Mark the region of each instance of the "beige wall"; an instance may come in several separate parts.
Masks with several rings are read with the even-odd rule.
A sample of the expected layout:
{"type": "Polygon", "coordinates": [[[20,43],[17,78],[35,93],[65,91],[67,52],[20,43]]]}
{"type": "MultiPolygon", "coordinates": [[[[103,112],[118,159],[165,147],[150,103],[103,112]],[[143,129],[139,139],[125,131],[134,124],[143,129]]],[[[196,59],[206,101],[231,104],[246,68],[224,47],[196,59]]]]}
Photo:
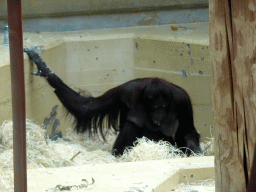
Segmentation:
{"type": "MultiPolygon", "coordinates": [[[[93,96],[98,96],[111,88],[134,78],[145,77],[161,77],[182,87],[188,92],[192,100],[194,112],[195,125],[197,129],[201,134],[203,139],[211,136],[210,126],[212,125],[211,97],[210,84],[210,68],[208,44],[208,24],[184,24],[189,30],[182,28],[172,32],[170,26],[140,27],[118,29],[91,30],[90,32],[48,33],[24,33],[24,45],[28,47],[43,45],[45,50],[41,55],[44,60],[59,77],[70,86],[76,90],[83,89],[90,91],[93,96]],[[179,41],[176,40],[179,34],[179,41]]],[[[52,109],[55,105],[59,105],[56,118],[61,123],[58,129],[64,132],[66,128],[72,126],[72,122],[70,118],[66,118],[66,113],[60,102],[59,102],[52,89],[43,78],[30,75],[31,71],[36,71],[36,66],[30,64],[25,54],[26,103],[27,111],[27,118],[31,119],[41,125],[45,118],[49,118],[52,109]]],[[[1,89],[0,96],[0,125],[4,120],[12,119],[11,110],[11,87],[10,70],[8,56],[8,47],[0,44],[0,85],[1,89]]],[[[51,125],[47,131],[51,134],[51,125]]],[[[4,37],[0,35],[0,42],[4,37]]]]}
{"type": "MultiPolygon", "coordinates": [[[[65,111],[57,98],[54,93],[52,88],[50,88],[47,82],[43,79],[39,77],[33,76],[31,74],[32,71],[36,71],[36,68],[33,64],[32,66],[26,56],[24,63],[25,82],[26,104],[26,118],[33,120],[40,125],[42,124],[45,118],[49,117],[52,109],[55,105],[59,105],[58,114],[57,118],[68,123],[63,123],[63,128],[69,127],[70,125],[65,119],[65,111]]],[[[0,125],[6,120],[12,119],[12,109],[11,88],[10,65],[0,65],[0,85],[1,89],[0,96],[0,125]]],[[[58,71],[59,76],[64,80],[66,80],[65,57],[60,56],[65,53],[65,46],[59,46],[53,47],[47,51],[44,52],[43,56],[45,61],[51,63],[58,63],[58,65],[51,65],[51,67],[54,71],[58,71]]],[[[2,52],[1,47],[0,48],[0,52],[2,52]]]]}
{"type": "MultiPolygon", "coordinates": [[[[39,0],[26,0],[22,2],[23,14],[24,18],[42,17],[65,16],[76,15],[112,13],[132,11],[138,11],[153,10],[157,9],[162,8],[166,9],[175,7],[176,8],[206,7],[208,4],[208,0],[157,0],[157,4],[155,0],[101,0],[39,0]]],[[[0,20],[7,18],[7,0],[0,0],[0,20]]]]}
{"type": "Polygon", "coordinates": [[[109,37],[105,35],[99,38],[95,38],[94,40],[90,40],[73,38],[67,38],[66,47],[67,53],[66,58],[67,64],[68,62],[67,69],[68,73],[67,80],[70,84],[75,85],[90,92],[95,96],[103,94],[106,90],[118,85],[129,80],[134,78],[134,74],[133,72],[134,68],[133,59],[134,55],[133,48],[133,38],[129,37],[126,34],[123,38],[122,36],[117,37],[111,36],[109,37]]]}

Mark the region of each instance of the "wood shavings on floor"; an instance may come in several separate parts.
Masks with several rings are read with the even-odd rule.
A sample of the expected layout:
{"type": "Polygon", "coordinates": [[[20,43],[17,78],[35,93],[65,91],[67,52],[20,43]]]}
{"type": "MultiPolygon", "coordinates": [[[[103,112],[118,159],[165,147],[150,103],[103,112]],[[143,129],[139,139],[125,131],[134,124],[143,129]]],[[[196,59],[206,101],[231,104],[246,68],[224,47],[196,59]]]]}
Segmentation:
{"type": "MultiPolygon", "coordinates": [[[[29,169],[46,167],[44,168],[52,168],[74,166],[88,164],[94,164],[120,162],[131,162],[177,158],[186,157],[179,150],[168,143],[164,141],[154,142],[145,138],[137,139],[136,146],[126,150],[126,152],[119,158],[114,157],[111,153],[113,144],[116,138],[116,134],[109,132],[106,138],[108,142],[104,142],[98,137],[94,137],[93,139],[89,139],[87,134],[76,135],[71,128],[67,132],[67,136],[63,139],[58,139],[57,141],[53,141],[47,138],[44,129],[31,121],[27,119],[26,123],[27,155],[27,168],[29,169]]],[[[0,189],[8,192],[13,190],[13,175],[3,174],[4,170],[8,170],[13,169],[13,144],[12,121],[5,121],[0,128],[0,189]]],[[[208,143],[205,147],[212,145],[208,143]]]]}

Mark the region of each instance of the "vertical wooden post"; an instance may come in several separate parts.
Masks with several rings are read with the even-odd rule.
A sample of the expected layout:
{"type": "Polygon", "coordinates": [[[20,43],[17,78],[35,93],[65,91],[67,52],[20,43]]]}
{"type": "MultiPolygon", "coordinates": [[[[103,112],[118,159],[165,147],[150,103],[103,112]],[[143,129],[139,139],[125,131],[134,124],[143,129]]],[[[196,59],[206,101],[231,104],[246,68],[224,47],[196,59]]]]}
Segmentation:
{"type": "Polygon", "coordinates": [[[25,102],[25,89],[24,72],[23,41],[22,18],[22,5],[21,0],[8,0],[7,2],[8,12],[9,38],[10,59],[12,94],[13,128],[13,149],[14,171],[14,192],[27,192],[27,180],[26,147],[26,125],[25,102]]]}
{"type": "Polygon", "coordinates": [[[253,161],[251,171],[250,177],[247,187],[247,192],[254,192],[256,188],[256,144],[255,146],[254,158],[253,161]]]}
{"type": "Polygon", "coordinates": [[[215,167],[216,191],[246,191],[246,187],[250,176],[250,172],[252,165],[256,135],[256,6],[254,0],[248,0],[244,1],[238,0],[210,0],[209,4],[210,12],[210,39],[212,70],[212,92],[215,139],[215,167]]]}

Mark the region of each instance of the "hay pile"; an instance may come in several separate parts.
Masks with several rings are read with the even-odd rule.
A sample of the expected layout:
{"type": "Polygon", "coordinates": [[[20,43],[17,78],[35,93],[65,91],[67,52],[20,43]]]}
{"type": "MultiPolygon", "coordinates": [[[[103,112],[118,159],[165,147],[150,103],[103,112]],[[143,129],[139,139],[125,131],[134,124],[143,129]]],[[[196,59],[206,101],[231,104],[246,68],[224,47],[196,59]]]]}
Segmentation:
{"type": "MultiPolygon", "coordinates": [[[[27,140],[27,164],[28,168],[51,167],[64,167],[68,166],[81,165],[89,163],[105,163],[114,162],[115,158],[110,154],[111,144],[107,143],[103,144],[100,140],[92,141],[84,139],[80,136],[69,138],[70,141],[66,141],[62,139],[58,139],[57,141],[53,141],[45,138],[45,130],[39,126],[33,123],[29,120],[27,120],[26,125],[27,130],[26,134],[27,140]],[[81,152],[77,157],[72,160],[71,159],[76,153],[81,152]]],[[[12,126],[12,121],[5,121],[0,129],[0,161],[3,162],[0,166],[2,168],[12,168],[13,155],[12,126]]],[[[110,140],[114,140],[114,138],[110,138],[110,140]]],[[[111,137],[115,137],[114,135],[111,137]]]]}
{"type": "MultiPolygon", "coordinates": [[[[112,146],[116,138],[116,134],[109,133],[106,138],[108,143],[104,143],[101,139],[96,137],[91,140],[84,134],[80,135],[73,133],[72,129],[68,130],[67,135],[64,139],[59,139],[56,141],[49,140],[46,136],[45,130],[28,119],[26,122],[27,130],[26,134],[27,140],[27,168],[39,168],[43,167],[47,168],[51,167],[53,168],[60,167],[73,166],[87,164],[111,163],[116,162],[130,162],[151,160],[155,160],[175,158],[185,157],[179,150],[168,143],[163,141],[155,142],[151,141],[146,138],[137,139],[136,146],[126,150],[123,156],[116,158],[111,155],[112,146]]],[[[0,189],[4,189],[7,191],[13,190],[13,175],[4,174],[3,171],[13,169],[13,143],[12,139],[13,135],[12,130],[12,121],[5,121],[0,128],[0,189]]],[[[206,147],[203,146],[203,149],[210,145],[206,143],[206,147]]]]}

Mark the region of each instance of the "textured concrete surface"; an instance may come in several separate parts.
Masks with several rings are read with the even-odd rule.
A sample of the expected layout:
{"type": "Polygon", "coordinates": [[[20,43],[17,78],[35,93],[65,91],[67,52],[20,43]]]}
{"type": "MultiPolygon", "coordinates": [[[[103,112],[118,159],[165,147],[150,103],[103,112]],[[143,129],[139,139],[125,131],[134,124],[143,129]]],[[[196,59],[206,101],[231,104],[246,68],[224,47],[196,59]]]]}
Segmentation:
{"type": "MultiPolygon", "coordinates": [[[[169,192],[176,188],[181,183],[193,182],[198,180],[213,179],[214,177],[214,157],[195,157],[193,158],[187,158],[168,160],[123,163],[87,165],[76,167],[56,168],[52,168],[28,170],[28,191],[33,192],[52,191],[58,185],[66,186],[79,185],[86,183],[81,180],[85,179],[91,182],[91,178],[95,179],[95,184],[89,186],[91,192],[126,192],[130,191],[161,192],[169,192]]],[[[77,192],[81,190],[73,190],[77,192]]]]}
{"type": "MultiPolygon", "coordinates": [[[[27,18],[30,17],[34,17],[38,18],[41,17],[72,16],[76,15],[101,14],[109,14],[119,12],[119,13],[130,12],[134,12],[146,10],[160,10],[173,9],[207,7],[208,5],[208,0],[168,0],[170,1],[162,0],[158,0],[157,2],[153,0],[146,0],[148,1],[140,0],[86,0],[88,1],[80,0],[73,1],[67,0],[48,0],[44,1],[38,0],[27,0],[22,2],[23,17],[27,18]]],[[[0,19],[7,18],[7,1],[0,1],[0,19]]]]}
{"type": "MultiPolygon", "coordinates": [[[[134,78],[145,77],[161,77],[182,87],[187,90],[192,100],[194,111],[195,126],[201,134],[203,139],[211,136],[212,115],[211,109],[210,72],[209,49],[208,23],[196,23],[192,24],[183,24],[142,27],[78,31],[74,32],[42,33],[24,33],[24,47],[37,47],[38,50],[42,49],[41,55],[46,62],[57,75],[66,83],[78,91],[81,89],[89,90],[94,96],[99,96],[107,90],[127,81],[134,78]],[[178,28],[173,30],[173,25],[178,28]]],[[[29,73],[36,70],[34,65],[30,64],[25,54],[26,105],[27,107],[27,117],[34,120],[39,124],[42,124],[45,118],[49,116],[52,109],[57,105],[62,106],[45,80],[39,77],[33,76],[29,73]]],[[[1,89],[0,96],[0,123],[7,119],[11,119],[11,96],[10,87],[11,85],[8,46],[0,44],[0,85],[1,89]]],[[[62,107],[58,107],[56,117],[61,123],[58,128],[65,132],[65,128],[73,125],[66,118],[66,114],[62,107]]],[[[0,42],[3,42],[3,34],[0,33],[0,42]]]]}
{"type": "MultiPolygon", "coordinates": [[[[141,0],[88,0],[85,1],[81,0],[72,1],[68,0],[54,0],[50,1],[30,0],[22,1],[23,15],[23,32],[57,32],[108,28],[114,28],[140,26],[160,25],[167,24],[202,22],[209,22],[208,4],[208,0],[168,0],[157,0],[159,1],[149,0],[145,1],[141,0]]],[[[7,25],[7,1],[0,1],[0,32],[3,32],[5,25],[7,25]]]]}

